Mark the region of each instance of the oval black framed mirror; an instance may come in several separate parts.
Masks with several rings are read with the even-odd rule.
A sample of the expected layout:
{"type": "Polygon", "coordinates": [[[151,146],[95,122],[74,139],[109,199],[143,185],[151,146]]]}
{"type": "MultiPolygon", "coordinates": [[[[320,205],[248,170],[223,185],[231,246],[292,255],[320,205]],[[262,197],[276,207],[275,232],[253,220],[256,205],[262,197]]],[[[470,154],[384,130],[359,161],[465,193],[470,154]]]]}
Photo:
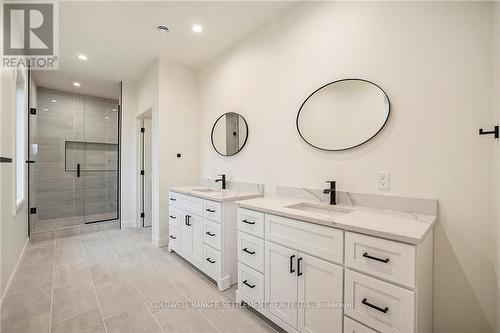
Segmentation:
{"type": "Polygon", "coordinates": [[[317,89],[305,99],[297,113],[296,124],[298,133],[307,144],[319,149],[329,151],[340,151],[355,148],[369,141],[381,131],[389,119],[390,111],[390,102],[386,93],[375,83],[362,79],[341,79],[327,84],[317,89]]]}
{"type": "Polygon", "coordinates": [[[211,135],[211,142],[216,152],[223,156],[232,156],[238,153],[246,144],[248,137],[248,126],[244,117],[237,113],[233,112],[227,112],[219,117],[215,122],[212,128],[211,135]]]}

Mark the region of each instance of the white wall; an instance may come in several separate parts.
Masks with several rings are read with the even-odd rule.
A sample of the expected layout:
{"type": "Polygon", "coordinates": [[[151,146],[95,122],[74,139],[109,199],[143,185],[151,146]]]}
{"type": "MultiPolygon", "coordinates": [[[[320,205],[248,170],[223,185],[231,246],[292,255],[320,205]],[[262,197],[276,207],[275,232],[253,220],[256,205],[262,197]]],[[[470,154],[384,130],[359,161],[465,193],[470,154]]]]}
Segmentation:
{"type": "Polygon", "coordinates": [[[477,134],[478,128],[491,125],[492,21],[491,3],[419,3],[401,2],[369,3],[365,2],[335,3],[301,3],[280,20],[250,37],[201,70],[199,77],[199,177],[211,177],[215,170],[227,173],[234,179],[265,183],[267,193],[273,193],[277,184],[293,185],[322,188],[325,180],[336,179],[339,189],[360,192],[376,192],[376,171],[391,172],[391,193],[439,198],[439,222],[435,231],[435,290],[434,327],[436,332],[489,332],[494,330],[496,311],[495,239],[493,213],[492,149],[495,141],[477,134]],[[300,139],[295,127],[295,117],[302,101],[315,89],[326,83],[341,78],[365,78],[378,84],[387,92],[392,104],[392,115],[387,127],[371,142],[353,150],[338,153],[315,150],[300,139]],[[241,113],[250,125],[248,143],[240,153],[232,157],[221,157],[212,149],[209,136],[212,125],[219,115],[230,110],[241,113]]]}
{"type": "MultiPolygon", "coordinates": [[[[139,143],[137,139],[139,119],[147,113],[151,113],[153,126],[152,135],[153,139],[152,178],[153,242],[158,246],[167,245],[168,235],[168,187],[178,185],[189,185],[197,182],[197,116],[196,72],[192,69],[163,60],[157,59],[146,73],[135,83],[126,83],[125,85],[130,100],[134,99],[135,103],[129,103],[128,107],[124,106],[125,113],[123,127],[127,129],[127,133],[130,151],[124,152],[128,161],[133,160],[133,168],[122,176],[122,193],[127,192],[127,199],[123,198],[123,205],[128,205],[129,200],[134,200],[135,221],[139,221],[137,213],[139,208],[139,177],[137,171],[139,167],[139,143]],[[135,186],[128,184],[132,178],[135,186]],[[177,158],[176,153],[181,153],[181,158],[177,158]],[[131,137],[135,139],[133,143],[131,137]],[[123,179],[129,177],[127,181],[123,179]]],[[[124,141],[122,147],[126,146],[124,141]]]]}
{"type": "MultiPolygon", "coordinates": [[[[16,189],[15,170],[16,161],[15,157],[16,119],[16,72],[13,70],[0,70],[1,79],[0,106],[0,156],[13,158],[13,163],[0,163],[0,178],[1,185],[0,190],[1,194],[0,209],[0,231],[1,239],[0,254],[1,258],[0,267],[0,294],[3,298],[8,284],[11,279],[28,238],[27,206],[26,202],[16,210],[15,207],[15,193],[16,189]]],[[[27,172],[26,175],[26,185],[25,194],[27,194],[27,172]]]]}
{"type": "MultiPolygon", "coordinates": [[[[497,246],[496,251],[496,264],[497,286],[496,290],[497,308],[497,329],[500,329],[500,142],[497,141],[493,148],[493,156],[494,180],[493,184],[494,188],[494,195],[493,199],[495,212],[494,210],[496,225],[496,242],[497,246]]],[[[495,1],[493,15],[494,20],[493,25],[493,92],[493,100],[492,107],[494,122],[491,124],[500,124],[500,4],[495,1]]]]}

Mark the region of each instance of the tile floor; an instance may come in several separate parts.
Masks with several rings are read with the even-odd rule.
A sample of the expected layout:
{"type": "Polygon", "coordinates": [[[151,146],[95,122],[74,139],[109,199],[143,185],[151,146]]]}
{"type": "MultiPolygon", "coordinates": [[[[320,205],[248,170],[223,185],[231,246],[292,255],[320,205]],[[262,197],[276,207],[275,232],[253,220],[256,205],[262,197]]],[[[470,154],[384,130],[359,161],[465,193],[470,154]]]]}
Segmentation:
{"type": "Polygon", "coordinates": [[[225,309],[202,306],[191,307],[191,303],[202,305],[211,302],[230,302],[216,304],[235,304],[235,286],[223,293],[219,292],[214,284],[179,257],[168,252],[166,248],[152,248],[150,229],[125,229],[121,230],[108,230],[31,243],[27,250],[14,284],[1,310],[1,333],[15,332],[19,333],[36,332],[134,332],[276,332],[273,328],[248,309],[240,308],[225,309]],[[185,309],[164,304],[188,305],[185,309]]]}

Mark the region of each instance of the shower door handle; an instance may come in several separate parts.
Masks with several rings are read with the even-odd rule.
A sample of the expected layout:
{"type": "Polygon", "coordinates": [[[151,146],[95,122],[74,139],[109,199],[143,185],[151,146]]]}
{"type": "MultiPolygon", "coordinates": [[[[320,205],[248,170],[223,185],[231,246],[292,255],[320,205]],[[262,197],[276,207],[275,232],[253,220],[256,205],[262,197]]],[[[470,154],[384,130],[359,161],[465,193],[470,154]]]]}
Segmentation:
{"type": "Polygon", "coordinates": [[[80,175],[80,163],[77,163],[77,176],[79,179],[80,175]]]}

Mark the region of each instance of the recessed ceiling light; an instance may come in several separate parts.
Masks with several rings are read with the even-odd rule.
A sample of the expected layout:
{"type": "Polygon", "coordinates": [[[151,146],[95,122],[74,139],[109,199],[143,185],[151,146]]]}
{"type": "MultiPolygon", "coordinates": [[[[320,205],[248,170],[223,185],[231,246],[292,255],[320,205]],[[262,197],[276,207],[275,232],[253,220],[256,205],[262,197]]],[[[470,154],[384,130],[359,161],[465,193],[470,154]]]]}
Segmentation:
{"type": "Polygon", "coordinates": [[[53,103],[57,103],[57,100],[53,99],[49,100],[53,103]]]}
{"type": "Polygon", "coordinates": [[[86,61],[88,59],[86,55],[80,54],[79,53],[78,58],[81,60],[86,61]]]}
{"type": "Polygon", "coordinates": [[[115,112],[118,110],[115,108],[113,108],[112,111],[115,112]]]}
{"type": "Polygon", "coordinates": [[[41,110],[45,111],[48,111],[48,108],[44,108],[41,110]]]}
{"type": "Polygon", "coordinates": [[[82,85],[78,82],[73,82],[73,86],[78,87],[80,87],[82,85]]]}
{"type": "Polygon", "coordinates": [[[105,116],[105,119],[109,119],[109,116],[105,116]]]}
{"type": "Polygon", "coordinates": [[[197,33],[203,32],[202,31],[203,29],[201,25],[196,24],[192,26],[192,30],[197,33]]]}
{"type": "Polygon", "coordinates": [[[170,30],[167,26],[163,25],[157,25],[156,29],[162,33],[168,33],[170,30]]]}

